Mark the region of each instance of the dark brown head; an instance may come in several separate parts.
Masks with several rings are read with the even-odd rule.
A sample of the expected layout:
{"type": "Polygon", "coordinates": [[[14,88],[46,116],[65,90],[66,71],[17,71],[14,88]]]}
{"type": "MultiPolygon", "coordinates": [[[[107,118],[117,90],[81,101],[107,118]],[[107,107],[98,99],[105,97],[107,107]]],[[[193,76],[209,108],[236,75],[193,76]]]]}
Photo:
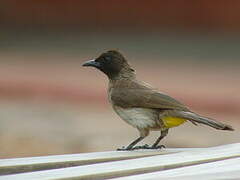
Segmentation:
{"type": "Polygon", "coordinates": [[[111,50],[101,54],[98,58],[88,61],[83,64],[83,66],[90,66],[94,67],[98,69],[104,73],[111,79],[115,78],[115,77],[119,76],[119,74],[126,72],[131,72],[131,73],[135,70],[131,69],[131,68],[127,61],[123,56],[122,54],[115,50],[111,50]]]}

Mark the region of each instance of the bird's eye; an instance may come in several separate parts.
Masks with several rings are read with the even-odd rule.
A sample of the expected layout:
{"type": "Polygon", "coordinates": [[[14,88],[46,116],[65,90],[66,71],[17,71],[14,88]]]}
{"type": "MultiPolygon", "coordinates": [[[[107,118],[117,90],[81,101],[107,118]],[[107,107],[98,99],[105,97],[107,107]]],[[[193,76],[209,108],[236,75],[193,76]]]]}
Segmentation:
{"type": "Polygon", "coordinates": [[[112,60],[111,59],[111,57],[109,56],[105,56],[104,59],[108,61],[112,60]]]}

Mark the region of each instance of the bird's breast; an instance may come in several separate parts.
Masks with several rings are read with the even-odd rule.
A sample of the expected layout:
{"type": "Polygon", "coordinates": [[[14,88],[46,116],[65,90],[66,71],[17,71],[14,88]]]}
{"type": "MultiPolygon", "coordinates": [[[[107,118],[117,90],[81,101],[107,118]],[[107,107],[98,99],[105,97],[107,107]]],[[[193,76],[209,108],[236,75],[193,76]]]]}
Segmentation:
{"type": "Polygon", "coordinates": [[[141,129],[150,128],[156,128],[158,125],[159,114],[158,111],[154,110],[155,109],[141,108],[124,108],[114,105],[113,104],[113,108],[118,115],[126,122],[134,127],[141,129]]]}

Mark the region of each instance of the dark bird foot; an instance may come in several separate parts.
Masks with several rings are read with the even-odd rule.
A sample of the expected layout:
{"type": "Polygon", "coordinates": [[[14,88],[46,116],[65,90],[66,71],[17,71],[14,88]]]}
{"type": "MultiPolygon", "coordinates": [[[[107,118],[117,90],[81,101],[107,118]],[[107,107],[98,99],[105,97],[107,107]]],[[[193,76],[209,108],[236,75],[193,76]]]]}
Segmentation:
{"type": "Polygon", "coordinates": [[[156,146],[152,145],[154,146],[150,146],[146,144],[142,146],[137,146],[133,148],[134,150],[137,149],[161,149],[166,147],[163,145],[158,145],[156,146]]]}
{"type": "Polygon", "coordinates": [[[122,148],[118,148],[117,151],[128,151],[135,150],[133,148],[129,147],[125,147],[123,146],[122,148]]]}
{"type": "Polygon", "coordinates": [[[118,148],[117,151],[129,151],[141,149],[147,149],[152,148],[148,145],[146,144],[142,146],[129,147],[125,147],[123,146],[122,148],[118,148]]]}
{"type": "Polygon", "coordinates": [[[149,149],[149,145],[147,144],[146,144],[142,146],[137,146],[133,147],[134,150],[141,149],[149,149]]]}
{"type": "Polygon", "coordinates": [[[164,145],[150,146],[147,144],[146,144],[142,146],[128,147],[125,148],[124,145],[122,148],[118,148],[117,151],[129,151],[143,149],[159,149],[166,148],[164,145]]]}
{"type": "Polygon", "coordinates": [[[160,145],[154,146],[154,145],[149,148],[151,149],[158,149],[167,148],[163,145],[160,145]]]}

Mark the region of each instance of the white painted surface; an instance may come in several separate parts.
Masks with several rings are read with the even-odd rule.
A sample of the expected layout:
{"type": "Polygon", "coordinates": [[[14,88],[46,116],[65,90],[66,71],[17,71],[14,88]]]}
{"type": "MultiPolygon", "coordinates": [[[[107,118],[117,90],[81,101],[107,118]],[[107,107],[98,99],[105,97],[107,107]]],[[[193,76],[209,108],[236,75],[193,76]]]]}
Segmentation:
{"type": "MultiPolygon", "coordinates": [[[[174,178],[171,172],[167,174],[169,170],[165,170],[168,169],[176,170],[180,169],[179,172],[174,173],[181,175],[180,168],[186,166],[190,167],[194,167],[199,164],[210,162],[218,161],[215,165],[219,163],[223,163],[222,170],[224,170],[225,162],[232,164],[234,171],[236,177],[238,175],[236,170],[239,170],[239,165],[235,166],[235,162],[239,163],[240,151],[240,144],[230,144],[230,145],[194,150],[187,151],[169,154],[134,159],[128,160],[124,160],[112,162],[108,162],[96,164],[73,167],[51,170],[46,170],[35,172],[25,173],[13,175],[0,176],[0,180],[8,180],[21,179],[28,180],[32,179],[37,180],[67,179],[75,178],[80,179],[94,179],[109,178],[133,175],[134,174],[140,174],[157,171],[162,173],[166,172],[164,178],[174,178]],[[223,159],[229,159],[231,158],[236,160],[234,161],[227,161],[223,159]]],[[[214,168],[206,167],[208,168],[202,167],[206,173],[200,175],[209,175],[213,176],[215,172],[214,168]]],[[[196,169],[196,173],[201,172],[196,169]]],[[[231,173],[230,169],[226,173],[231,173]]],[[[194,175],[194,171],[193,174],[186,174],[189,175],[194,175]]]]}
{"type": "Polygon", "coordinates": [[[230,179],[240,179],[240,158],[235,158],[231,159],[221,160],[220,161],[205,163],[197,165],[184,167],[173,169],[162,171],[137,175],[127,176],[128,177],[112,178],[115,180],[136,180],[134,179],[141,180],[154,180],[160,178],[161,180],[165,180],[170,179],[168,180],[187,179],[192,179],[196,180],[200,179],[205,180],[209,179],[210,180],[219,179],[223,180],[230,179]]]}

